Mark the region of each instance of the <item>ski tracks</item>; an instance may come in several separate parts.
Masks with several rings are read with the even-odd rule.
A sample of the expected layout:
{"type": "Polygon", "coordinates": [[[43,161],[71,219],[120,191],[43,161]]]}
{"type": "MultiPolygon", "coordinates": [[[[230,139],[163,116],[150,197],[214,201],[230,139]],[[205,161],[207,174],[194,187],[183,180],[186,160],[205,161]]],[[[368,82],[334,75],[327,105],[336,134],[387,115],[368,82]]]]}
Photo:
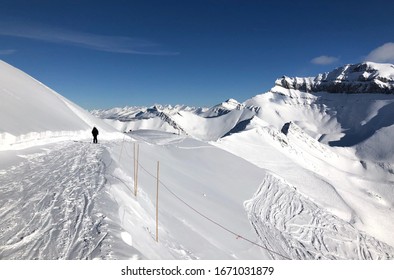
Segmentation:
{"type": "Polygon", "coordinates": [[[29,159],[18,166],[13,167],[6,171],[0,178],[0,259],[89,259],[102,256],[101,245],[107,234],[103,221],[105,217],[95,209],[95,199],[106,183],[105,174],[105,165],[101,158],[104,148],[99,145],[80,142],[67,142],[58,145],[56,149],[29,159]]]}
{"type": "MultiPolygon", "coordinates": [[[[358,230],[351,224],[329,213],[301,194],[295,188],[281,179],[268,174],[259,189],[251,200],[244,202],[251,223],[263,244],[272,250],[292,259],[394,259],[394,248],[358,230]]],[[[271,254],[272,258],[278,257],[271,254]]]]}

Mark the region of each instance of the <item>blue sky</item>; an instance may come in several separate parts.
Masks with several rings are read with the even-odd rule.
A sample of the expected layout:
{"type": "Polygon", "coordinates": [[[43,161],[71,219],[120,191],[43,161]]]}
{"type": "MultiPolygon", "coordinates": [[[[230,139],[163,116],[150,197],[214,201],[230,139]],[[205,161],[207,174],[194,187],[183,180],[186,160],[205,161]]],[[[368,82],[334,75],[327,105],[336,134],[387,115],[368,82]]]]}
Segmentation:
{"type": "Polygon", "coordinates": [[[347,63],[354,63],[366,60],[394,63],[394,22],[392,16],[394,1],[385,0],[365,1],[312,1],[194,0],[121,0],[103,1],[12,0],[0,2],[0,59],[26,72],[69,99],[87,109],[132,105],[173,104],[184,104],[198,106],[214,105],[229,98],[235,98],[241,102],[257,94],[268,91],[274,84],[276,78],[283,76],[313,76],[347,63]]]}

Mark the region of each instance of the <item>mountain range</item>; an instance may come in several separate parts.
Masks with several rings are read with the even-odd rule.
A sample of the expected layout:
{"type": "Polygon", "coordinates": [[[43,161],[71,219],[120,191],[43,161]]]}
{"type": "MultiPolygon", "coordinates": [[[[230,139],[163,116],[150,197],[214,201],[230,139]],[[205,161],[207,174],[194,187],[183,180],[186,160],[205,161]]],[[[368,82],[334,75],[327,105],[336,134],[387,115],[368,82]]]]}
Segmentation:
{"type": "Polygon", "coordinates": [[[133,107],[115,108],[107,110],[92,110],[92,114],[104,120],[111,125],[121,131],[126,131],[142,129],[156,129],[174,133],[183,133],[202,140],[215,141],[222,137],[250,128],[251,121],[256,118],[265,125],[270,125],[280,130],[284,124],[291,122],[303,129],[308,135],[322,143],[332,146],[349,147],[356,147],[361,158],[382,161],[394,159],[394,146],[389,142],[383,140],[394,135],[393,125],[394,121],[393,109],[394,79],[394,66],[390,64],[381,64],[368,62],[340,67],[330,72],[307,78],[291,78],[285,76],[275,81],[275,85],[270,91],[256,96],[241,103],[232,98],[210,108],[197,108],[179,105],[175,106],[155,105],[151,107],[133,107]]]}

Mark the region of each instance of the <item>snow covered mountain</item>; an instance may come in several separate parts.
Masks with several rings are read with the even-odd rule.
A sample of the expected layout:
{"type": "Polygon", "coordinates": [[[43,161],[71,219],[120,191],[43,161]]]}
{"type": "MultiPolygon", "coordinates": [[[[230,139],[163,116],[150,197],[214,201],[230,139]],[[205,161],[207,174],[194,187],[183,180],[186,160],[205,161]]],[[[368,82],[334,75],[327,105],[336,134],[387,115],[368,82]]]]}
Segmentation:
{"type": "Polygon", "coordinates": [[[183,106],[128,107],[94,111],[98,119],[22,72],[4,63],[0,63],[0,215],[3,224],[0,237],[0,259],[276,259],[394,259],[394,156],[392,143],[394,119],[392,112],[394,95],[368,91],[381,81],[381,89],[390,87],[393,75],[391,65],[366,63],[346,66],[316,78],[288,78],[289,84],[278,82],[271,90],[240,103],[230,99],[211,108],[194,108],[183,106]],[[155,241],[156,166],[160,161],[160,203],[159,242],[155,241]],[[312,91],[324,81],[337,86],[335,93],[312,91]],[[90,131],[93,124],[100,129],[99,145],[91,144],[90,131]],[[140,144],[138,177],[132,167],[136,160],[134,144],[140,144]],[[361,92],[337,92],[341,89],[356,88],[361,92]],[[133,195],[138,181],[138,197],[133,195]],[[369,80],[359,81],[359,74],[369,80]]]}
{"type": "Polygon", "coordinates": [[[385,141],[381,138],[394,136],[394,115],[392,114],[394,98],[393,91],[394,66],[387,64],[367,63],[347,65],[325,74],[319,75],[315,78],[285,78],[277,81],[275,86],[266,94],[258,95],[245,102],[246,107],[255,108],[257,112],[256,116],[279,129],[285,122],[293,121],[312,137],[323,143],[335,146],[355,147],[362,159],[373,159],[379,161],[394,160],[393,146],[389,141],[385,141]],[[377,92],[367,91],[377,89],[377,92]],[[320,91],[324,89],[331,92],[320,91]]]}
{"type": "Polygon", "coordinates": [[[364,62],[357,64],[349,64],[338,68],[328,73],[320,74],[313,78],[290,78],[285,76],[275,82],[276,85],[289,89],[294,89],[306,92],[318,92],[341,93],[379,93],[394,94],[394,65],[390,64],[381,64],[369,62],[364,62]]]}
{"type": "Polygon", "coordinates": [[[154,129],[171,132],[184,132],[183,129],[170,117],[181,111],[188,112],[193,112],[197,110],[204,110],[201,108],[197,109],[192,107],[178,105],[174,107],[170,105],[166,106],[159,105],[155,105],[151,107],[133,107],[115,108],[107,110],[91,110],[92,115],[103,119],[108,123],[123,132],[140,129],[154,129]]]}
{"type": "Polygon", "coordinates": [[[115,108],[107,110],[95,110],[91,111],[92,114],[102,119],[119,130],[125,132],[143,129],[150,129],[159,130],[172,133],[190,135],[202,140],[216,140],[225,135],[235,126],[239,123],[253,115],[249,110],[245,110],[244,105],[233,99],[228,100],[210,108],[195,108],[182,105],[170,106],[155,105],[151,107],[135,107],[115,108]]]}
{"type": "Polygon", "coordinates": [[[202,140],[215,140],[243,130],[254,116],[280,130],[285,123],[293,121],[312,137],[323,143],[333,146],[358,146],[359,154],[362,158],[379,160],[394,159],[393,144],[384,142],[384,138],[389,139],[394,133],[392,126],[394,122],[393,108],[394,78],[394,66],[390,64],[382,64],[365,62],[352,65],[346,65],[324,74],[320,74],[313,78],[294,78],[284,77],[276,81],[274,86],[269,92],[258,95],[242,103],[230,99],[211,108],[189,108],[182,106],[171,107],[155,106],[151,108],[129,108],[94,111],[94,114],[122,131],[142,129],[157,129],[174,133],[184,133],[202,140]]]}

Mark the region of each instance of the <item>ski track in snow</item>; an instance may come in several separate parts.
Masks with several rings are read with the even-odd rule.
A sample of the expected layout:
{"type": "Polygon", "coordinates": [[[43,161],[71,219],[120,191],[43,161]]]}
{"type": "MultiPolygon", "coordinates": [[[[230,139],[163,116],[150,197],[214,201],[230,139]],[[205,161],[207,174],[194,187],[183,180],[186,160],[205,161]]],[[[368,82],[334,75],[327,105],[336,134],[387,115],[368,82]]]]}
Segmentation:
{"type": "Polygon", "coordinates": [[[54,150],[29,158],[17,166],[12,167],[0,177],[0,259],[92,259],[102,254],[101,250],[102,242],[107,237],[106,227],[103,223],[105,216],[95,211],[95,198],[106,183],[105,174],[105,165],[100,159],[104,150],[102,146],[79,142],[66,142],[54,150]]]}
{"type": "MultiPolygon", "coordinates": [[[[320,208],[310,200],[297,192],[296,188],[291,186],[282,179],[277,178],[268,174],[264,181],[252,199],[244,203],[251,222],[262,243],[272,250],[293,259],[394,259],[394,248],[358,230],[351,224],[331,214],[320,208]]],[[[271,254],[274,259],[279,256],[271,254]]]]}

